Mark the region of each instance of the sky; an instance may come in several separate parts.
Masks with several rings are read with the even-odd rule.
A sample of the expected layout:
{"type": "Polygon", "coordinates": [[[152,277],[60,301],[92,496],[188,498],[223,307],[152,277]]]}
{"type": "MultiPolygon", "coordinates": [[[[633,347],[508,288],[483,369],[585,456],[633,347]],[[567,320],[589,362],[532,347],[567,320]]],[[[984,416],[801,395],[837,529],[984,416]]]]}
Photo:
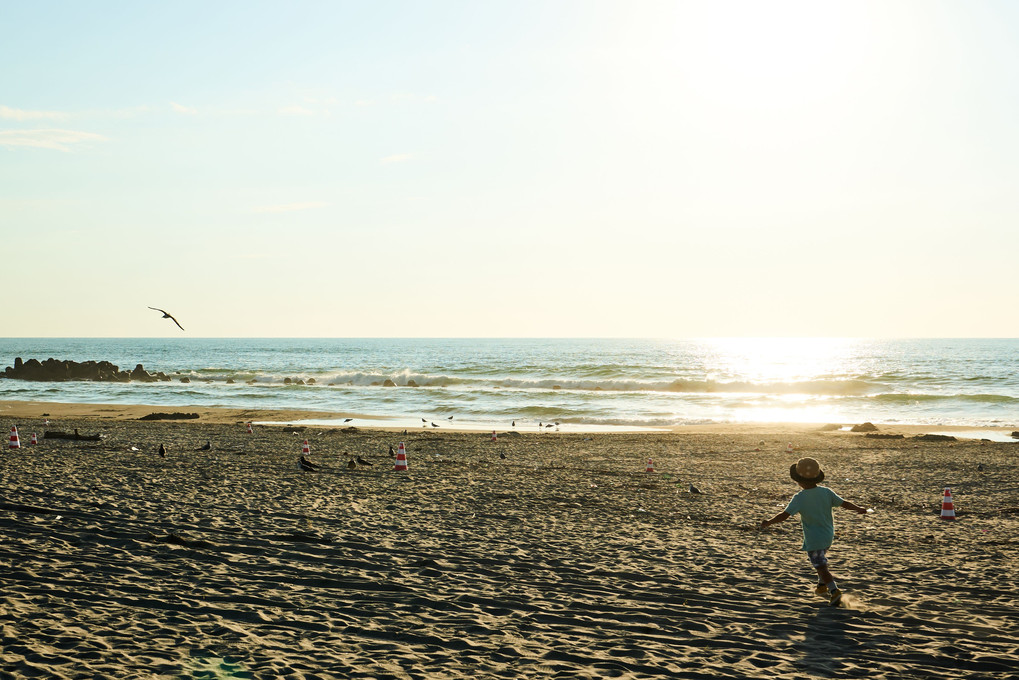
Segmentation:
{"type": "Polygon", "coordinates": [[[0,288],[7,302],[0,337],[163,337],[183,333],[147,306],[169,310],[193,337],[1019,337],[1019,87],[1019,3],[911,1],[594,1],[74,2],[0,0],[0,288]]]}

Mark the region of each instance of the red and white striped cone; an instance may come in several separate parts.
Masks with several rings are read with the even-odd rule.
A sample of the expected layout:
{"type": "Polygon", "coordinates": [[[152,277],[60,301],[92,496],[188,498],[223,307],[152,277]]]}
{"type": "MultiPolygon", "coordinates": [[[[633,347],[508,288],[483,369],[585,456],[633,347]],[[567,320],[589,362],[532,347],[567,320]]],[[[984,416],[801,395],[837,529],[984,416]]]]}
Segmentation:
{"type": "Polygon", "coordinates": [[[398,447],[394,468],[394,471],[407,471],[408,469],[405,447],[403,442],[401,442],[398,447]]]}
{"type": "Polygon", "coordinates": [[[944,493],[941,514],[941,519],[946,520],[954,520],[956,516],[955,513],[953,500],[951,494],[950,488],[946,487],[944,493]]]}
{"type": "Polygon", "coordinates": [[[653,464],[653,461],[650,457],[647,461],[646,469],[645,472],[647,473],[651,473],[655,472],[653,464]]]}
{"type": "Polygon", "coordinates": [[[787,453],[792,453],[794,452],[794,448],[792,443],[790,442],[787,447],[787,453]]]}
{"type": "Polygon", "coordinates": [[[12,426],[10,437],[10,441],[9,446],[10,449],[17,449],[21,448],[20,441],[17,430],[16,426],[12,426]]]}
{"type": "Polygon", "coordinates": [[[492,431],[491,441],[493,442],[497,442],[497,434],[495,430],[492,431]]]}
{"type": "Polygon", "coordinates": [[[302,455],[306,456],[310,455],[310,448],[308,440],[304,440],[302,447],[302,455]]]}
{"type": "Polygon", "coordinates": [[[252,434],[253,432],[252,425],[251,421],[246,424],[246,430],[248,434],[252,434]]]}
{"type": "Polygon", "coordinates": [[[37,445],[38,443],[37,438],[37,434],[33,432],[31,435],[30,441],[30,445],[37,445]]]}

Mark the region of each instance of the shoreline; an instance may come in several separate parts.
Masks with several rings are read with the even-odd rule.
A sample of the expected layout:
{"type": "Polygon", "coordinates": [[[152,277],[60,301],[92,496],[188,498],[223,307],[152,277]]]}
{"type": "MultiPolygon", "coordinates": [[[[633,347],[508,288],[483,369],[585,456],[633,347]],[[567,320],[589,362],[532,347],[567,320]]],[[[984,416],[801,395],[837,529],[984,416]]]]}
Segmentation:
{"type": "MultiPolygon", "coordinates": [[[[249,422],[267,425],[296,425],[323,429],[351,426],[366,430],[427,432],[433,429],[419,426],[419,421],[397,417],[373,416],[353,413],[296,409],[246,409],[227,407],[170,407],[163,405],[56,402],[0,400],[0,420],[79,419],[119,421],[135,421],[153,413],[197,413],[200,418],[183,420],[167,419],[159,422],[183,422],[209,424],[233,424],[249,422]]],[[[744,434],[779,435],[785,433],[812,433],[824,430],[828,424],[785,422],[695,424],[656,428],[589,426],[564,423],[562,433],[579,434],[652,434],[675,433],[698,434],[744,434]]],[[[990,427],[934,424],[925,425],[874,422],[880,433],[910,436],[949,433],[971,434],[968,439],[979,439],[981,433],[1007,443],[1009,433],[1019,429],[1019,425],[990,427]]],[[[451,424],[443,422],[440,429],[444,432],[463,433],[489,432],[492,428],[507,432],[506,426],[492,423],[451,424]]],[[[530,427],[521,426],[512,431],[523,433],[539,433],[530,427]]],[[[832,423],[846,428],[856,423],[832,423]]]]}

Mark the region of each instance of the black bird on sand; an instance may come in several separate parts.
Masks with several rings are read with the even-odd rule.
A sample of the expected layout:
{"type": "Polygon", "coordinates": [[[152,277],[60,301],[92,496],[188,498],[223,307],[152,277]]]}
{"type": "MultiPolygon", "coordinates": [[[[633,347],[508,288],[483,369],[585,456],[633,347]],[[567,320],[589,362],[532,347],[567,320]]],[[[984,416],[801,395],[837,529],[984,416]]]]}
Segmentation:
{"type": "Polygon", "coordinates": [[[185,330],[174,317],[164,310],[157,308],[151,307],[147,307],[156,311],[162,312],[163,316],[162,318],[169,318],[183,331],[185,330]]]}
{"type": "Polygon", "coordinates": [[[342,422],[346,423],[350,422],[354,419],[352,418],[347,418],[342,422]]]}
{"type": "Polygon", "coordinates": [[[362,465],[371,466],[374,464],[367,460],[362,457],[358,455],[355,459],[356,463],[362,465]]]}
{"type": "Polygon", "coordinates": [[[208,451],[212,449],[211,440],[207,440],[207,442],[197,450],[206,451],[208,451]]]}
{"type": "Polygon", "coordinates": [[[701,494],[702,492],[696,487],[691,483],[690,482],[689,489],[689,493],[694,494],[701,494]]]}
{"type": "Polygon", "coordinates": [[[389,445],[389,453],[390,457],[395,457],[395,452],[392,446],[393,445],[389,445]]]}
{"type": "Polygon", "coordinates": [[[454,415],[453,417],[452,415],[447,418],[450,421],[452,421],[454,417],[454,415]]]}
{"type": "Polygon", "coordinates": [[[166,450],[162,442],[159,446],[158,452],[160,456],[161,457],[165,458],[166,454],[166,450]]]}
{"type": "Polygon", "coordinates": [[[357,465],[357,464],[354,459],[350,459],[347,465],[347,469],[356,469],[357,465]]]}
{"type": "Polygon", "coordinates": [[[436,428],[440,426],[433,422],[431,422],[431,426],[436,428]]]}
{"type": "Polygon", "coordinates": [[[309,460],[302,454],[299,459],[299,464],[301,469],[305,471],[319,471],[320,466],[314,463],[309,460]]]}
{"type": "Polygon", "coordinates": [[[501,460],[502,459],[506,459],[506,456],[504,452],[500,452],[499,456],[501,460]]]}

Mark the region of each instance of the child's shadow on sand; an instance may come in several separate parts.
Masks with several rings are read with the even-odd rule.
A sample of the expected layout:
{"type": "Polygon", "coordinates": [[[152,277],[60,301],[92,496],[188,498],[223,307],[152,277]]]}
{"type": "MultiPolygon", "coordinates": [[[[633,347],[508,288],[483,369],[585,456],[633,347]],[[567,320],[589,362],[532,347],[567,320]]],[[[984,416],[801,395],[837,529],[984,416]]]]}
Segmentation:
{"type": "MultiPolygon", "coordinates": [[[[812,674],[830,677],[834,674],[845,669],[846,661],[860,652],[865,640],[847,634],[847,627],[859,628],[853,625],[854,615],[846,609],[820,606],[807,623],[800,664],[812,674]]],[[[853,601],[844,603],[853,608],[853,601]]]]}

